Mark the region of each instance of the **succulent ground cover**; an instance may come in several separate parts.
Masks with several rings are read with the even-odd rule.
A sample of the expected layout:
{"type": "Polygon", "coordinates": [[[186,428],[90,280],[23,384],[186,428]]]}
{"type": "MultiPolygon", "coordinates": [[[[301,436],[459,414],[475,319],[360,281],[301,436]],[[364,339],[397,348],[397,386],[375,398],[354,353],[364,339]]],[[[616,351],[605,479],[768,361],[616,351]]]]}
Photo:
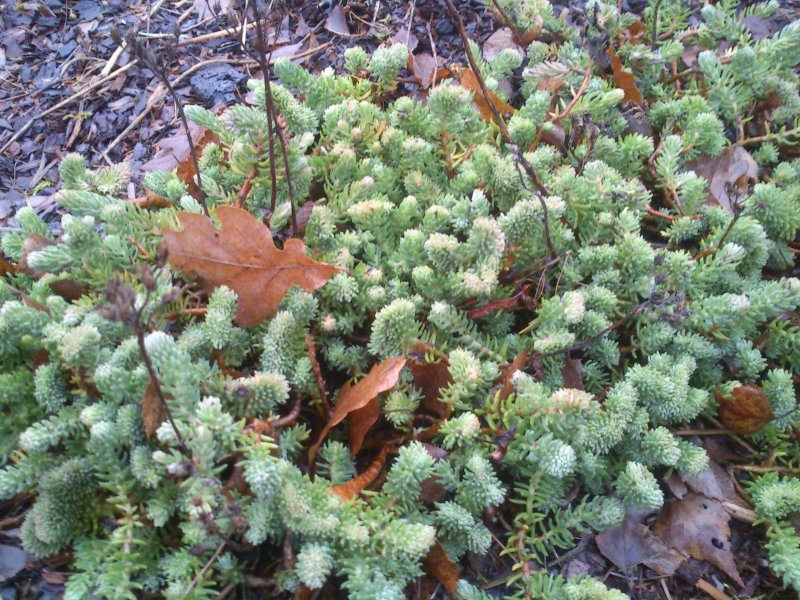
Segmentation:
{"type": "MultiPolygon", "coordinates": [[[[490,53],[470,40],[455,5],[443,3],[464,45],[467,63],[455,66],[391,42],[370,53],[355,45],[344,53],[345,72],[311,72],[287,58],[270,61],[266,10],[250,4],[253,41],[242,46],[270,77],[250,81],[247,100],[219,110],[177,102],[178,111],[201,130],[189,159],[172,172],[149,173],[136,200],[122,197],[130,182],[126,164],[93,168],[77,153],[60,162],[62,231],[57,237],[30,207],[18,212],[20,231],[3,235],[0,292],[0,405],[2,411],[0,495],[22,520],[22,546],[38,558],[67,557],[66,598],[347,597],[361,599],[418,597],[575,599],[657,597],[691,586],[716,598],[800,592],[800,541],[795,526],[800,499],[796,385],[800,362],[800,285],[795,268],[800,211],[800,162],[793,158],[800,127],[800,21],[757,40],[744,23],[774,14],[779,3],[706,5],[695,23],[681,2],[653,2],[640,19],[601,2],[588,3],[584,29],[570,28],[546,1],[501,0],[493,6],[508,43],[490,53]],[[420,84],[416,97],[400,93],[399,81],[410,76],[420,84]],[[644,574],[657,584],[634,584],[644,574]]],[[[170,45],[146,44],[129,32],[127,46],[171,87],[163,66],[170,45]]]]}

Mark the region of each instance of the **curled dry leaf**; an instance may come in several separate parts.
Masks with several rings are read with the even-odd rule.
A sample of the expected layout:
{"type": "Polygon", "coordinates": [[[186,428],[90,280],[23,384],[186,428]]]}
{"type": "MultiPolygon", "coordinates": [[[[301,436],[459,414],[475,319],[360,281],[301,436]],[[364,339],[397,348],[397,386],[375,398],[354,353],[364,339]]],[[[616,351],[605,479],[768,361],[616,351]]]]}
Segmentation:
{"type": "Polygon", "coordinates": [[[643,101],[641,94],[635,84],[634,78],[632,73],[624,69],[621,60],[611,46],[607,51],[610,60],[613,73],[613,80],[616,86],[624,92],[623,102],[631,102],[641,105],[643,101]]]}
{"type": "MultiPolygon", "coordinates": [[[[475,75],[471,70],[466,69],[461,73],[460,80],[460,84],[465,88],[473,92],[474,96],[473,101],[484,120],[493,122],[494,118],[489,104],[482,91],[475,75]]],[[[507,119],[514,114],[515,109],[496,95],[491,90],[487,90],[489,99],[497,110],[503,119],[507,119]]]]}
{"type": "Polygon", "coordinates": [[[729,428],[740,434],[751,434],[757,432],[773,418],[772,410],[763,390],[757,386],[749,385],[734,388],[730,397],[717,390],[716,395],[719,413],[723,423],[729,428]]]}
{"type": "Polygon", "coordinates": [[[168,230],[163,232],[168,252],[168,262],[183,273],[197,276],[209,294],[217,287],[225,285],[238,294],[238,304],[235,321],[243,327],[252,327],[275,314],[282,299],[292,286],[296,285],[308,291],[312,291],[322,286],[338,269],[331,265],[317,262],[306,256],[303,241],[291,238],[285,242],[283,250],[276,249],[270,230],[247,211],[229,205],[216,208],[216,215],[223,227],[219,230],[210,218],[196,213],[182,212],[178,215],[183,227],[182,231],[168,230]]]}
{"type": "Polygon", "coordinates": [[[642,521],[649,513],[645,510],[628,508],[623,522],[620,526],[604,530],[596,536],[596,542],[599,550],[604,556],[622,570],[627,570],[639,564],[644,564],[662,576],[671,576],[678,568],[685,558],[668,548],[660,539],[656,537],[642,521]]]}
{"type": "MultiPolygon", "coordinates": [[[[365,407],[380,394],[392,388],[397,383],[400,373],[406,362],[405,357],[394,357],[373,366],[368,375],[352,386],[348,381],[339,391],[330,419],[321,432],[318,439],[309,450],[309,463],[313,462],[318,448],[325,439],[332,428],[344,420],[348,415],[365,407]]],[[[362,442],[365,433],[359,434],[362,442]]]]}
{"type": "Polygon", "coordinates": [[[141,407],[142,419],[145,433],[148,438],[152,437],[163,421],[167,418],[166,409],[156,393],[155,387],[151,379],[148,383],[141,401],[141,407]]]}
{"type": "Polygon", "coordinates": [[[708,180],[709,184],[706,202],[710,204],[718,204],[727,210],[732,212],[732,206],[737,197],[745,195],[751,182],[757,178],[758,172],[758,166],[750,153],[740,146],[729,146],[714,157],[703,154],[684,165],[684,170],[691,170],[708,180]]]}
{"type": "Polygon", "coordinates": [[[730,544],[729,515],[720,502],[699,494],[691,493],[681,500],[666,505],[657,518],[653,531],[665,544],[686,556],[706,561],[723,571],[740,586],[744,585],[736,566],[730,544]]]}
{"type": "Polygon", "coordinates": [[[385,463],[389,450],[388,446],[384,446],[376,457],[366,470],[356,477],[349,481],[331,488],[331,492],[346,501],[355,498],[359,494],[377,478],[385,463]]]}
{"type": "Polygon", "coordinates": [[[365,406],[350,413],[348,420],[348,437],[350,445],[350,452],[354,456],[358,453],[362,446],[367,433],[372,426],[376,423],[381,413],[381,405],[377,396],[369,401],[365,406]]]}
{"type": "Polygon", "coordinates": [[[460,576],[460,571],[457,565],[452,562],[440,542],[437,539],[422,562],[422,567],[424,572],[439,581],[451,596],[455,597],[457,587],[460,576]]]}
{"type": "Polygon", "coordinates": [[[562,372],[563,383],[565,388],[580,390],[584,390],[583,379],[583,375],[584,371],[581,359],[567,356],[565,362],[562,372]]]}

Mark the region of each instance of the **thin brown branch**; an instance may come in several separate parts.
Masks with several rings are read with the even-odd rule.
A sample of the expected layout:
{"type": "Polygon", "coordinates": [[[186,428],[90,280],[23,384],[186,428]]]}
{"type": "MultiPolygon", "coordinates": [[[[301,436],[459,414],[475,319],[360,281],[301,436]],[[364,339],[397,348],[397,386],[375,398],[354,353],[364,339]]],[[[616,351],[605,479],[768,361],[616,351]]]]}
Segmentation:
{"type": "MultiPolygon", "coordinates": [[[[541,193],[536,195],[543,211],[543,220],[545,241],[549,254],[555,254],[550,235],[548,208],[542,194],[549,195],[549,191],[532,166],[520,151],[513,139],[503,119],[493,101],[471,49],[463,21],[451,0],[445,0],[449,12],[458,29],[468,62],[478,83],[480,90],[496,124],[513,157],[519,174],[519,164],[523,168],[531,181],[541,193]]],[[[527,189],[524,179],[519,175],[523,185],[527,189]]]]}
{"type": "Polygon", "coordinates": [[[557,123],[567,117],[587,88],[590,78],[591,69],[593,65],[593,61],[590,56],[584,78],[579,88],[574,96],[564,110],[552,119],[552,123],[557,123]]]}

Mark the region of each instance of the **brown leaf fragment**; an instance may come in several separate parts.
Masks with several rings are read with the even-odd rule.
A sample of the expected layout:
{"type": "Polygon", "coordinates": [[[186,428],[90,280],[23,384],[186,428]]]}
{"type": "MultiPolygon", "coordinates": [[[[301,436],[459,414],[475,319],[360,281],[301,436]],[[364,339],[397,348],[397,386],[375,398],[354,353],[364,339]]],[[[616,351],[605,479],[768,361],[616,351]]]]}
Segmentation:
{"type": "Polygon", "coordinates": [[[622,570],[627,570],[639,564],[644,564],[662,576],[672,576],[684,560],[678,553],[670,549],[647,528],[641,521],[647,516],[648,511],[629,508],[626,512],[625,519],[620,526],[604,530],[596,536],[596,542],[599,550],[604,556],[622,570]]]}
{"type": "Polygon", "coordinates": [[[330,430],[346,418],[349,414],[363,408],[380,394],[392,388],[397,383],[400,372],[406,363],[406,359],[402,357],[394,357],[373,366],[368,375],[352,386],[348,381],[339,391],[330,419],[321,432],[318,439],[309,450],[309,463],[313,462],[318,448],[327,436],[330,430]]]}
{"type": "Polygon", "coordinates": [[[426,362],[409,361],[408,365],[414,386],[422,392],[423,397],[420,408],[436,415],[441,419],[449,408],[439,400],[441,391],[451,384],[452,378],[446,361],[434,362],[426,362]]]}
{"type": "Polygon", "coordinates": [[[583,381],[582,382],[584,370],[581,359],[567,356],[562,372],[563,382],[565,388],[580,390],[584,390],[583,381]]]}
{"type": "Polygon", "coordinates": [[[141,407],[142,419],[145,433],[148,438],[152,437],[160,425],[167,417],[166,408],[161,401],[157,394],[152,379],[148,383],[141,401],[141,407]]]}
{"type": "Polygon", "coordinates": [[[643,100],[640,92],[636,86],[634,78],[632,73],[624,69],[621,60],[611,46],[607,51],[610,60],[613,73],[613,81],[617,88],[622,89],[624,93],[623,102],[632,102],[636,104],[642,104],[643,100]]]}
{"type": "Polygon", "coordinates": [[[729,428],[740,434],[751,434],[757,432],[773,418],[771,407],[762,388],[753,385],[734,387],[730,398],[717,389],[716,396],[720,416],[723,423],[729,428]]]}
{"type": "Polygon", "coordinates": [[[460,569],[450,559],[441,543],[437,540],[421,563],[424,572],[438,580],[451,596],[455,597],[458,581],[460,577],[460,569]]]}
{"type": "Polygon", "coordinates": [[[351,34],[346,21],[346,16],[340,4],[336,4],[331,10],[325,22],[325,28],[332,33],[345,36],[350,36],[351,34]]]}
{"type": "Polygon", "coordinates": [[[493,61],[503,50],[510,49],[517,50],[520,54],[524,55],[524,50],[516,41],[513,33],[509,27],[503,27],[494,32],[484,43],[482,49],[483,58],[487,61],[493,61]]]}
{"type": "Polygon", "coordinates": [[[698,175],[708,180],[709,184],[706,202],[710,204],[718,204],[727,210],[733,212],[732,205],[738,197],[746,194],[749,186],[758,176],[758,166],[750,153],[740,146],[729,146],[714,157],[703,154],[684,165],[684,170],[692,170],[698,175]]]}
{"type": "Polygon", "coordinates": [[[197,276],[209,294],[217,287],[225,285],[236,292],[239,300],[235,319],[238,324],[246,328],[253,327],[276,313],[280,302],[292,286],[296,285],[308,291],[312,291],[322,286],[339,269],[331,265],[317,262],[306,256],[304,243],[298,239],[287,239],[282,250],[276,249],[270,230],[247,211],[229,206],[221,206],[216,209],[216,215],[223,227],[218,230],[210,218],[197,213],[181,212],[178,216],[183,227],[182,231],[166,230],[164,236],[168,252],[168,263],[185,274],[197,276]]]}
{"type": "MultiPolygon", "coordinates": [[[[473,101],[485,121],[493,122],[494,118],[489,104],[484,96],[477,79],[471,70],[465,69],[461,74],[460,83],[463,87],[473,92],[474,96],[473,101]]],[[[502,118],[507,119],[514,114],[515,109],[500,98],[490,90],[487,90],[489,99],[497,110],[502,118]]]]}
{"type": "Polygon", "coordinates": [[[513,390],[513,386],[512,379],[514,374],[518,371],[524,369],[530,357],[530,355],[527,349],[523,348],[505,370],[501,376],[500,380],[503,384],[500,393],[500,398],[504,400],[510,395],[513,390]]]}
{"type": "Polygon", "coordinates": [[[654,525],[653,532],[668,546],[687,556],[712,564],[725,573],[741,587],[744,583],[739,574],[730,545],[729,515],[720,502],[699,494],[691,493],[681,500],[666,505],[659,515],[654,525]]]}
{"type": "Polygon", "coordinates": [[[0,256],[0,277],[2,277],[9,273],[15,273],[16,269],[15,265],[14,265],[2,256],[0,256]]]}
{"type": "Polygon", "coordinates": [[[56,242],[38,233],[32,233],[23,241],[22,248],[22,252],[17,267],[18,270],[27,274],[38,277],[44,273],[35,271],[28,266],[28,257],[33,253],[56,244],[56,242]]]}
{"type": "Polygon", "coordinates": [[[414,55],[409,54],[408,59],[408,67],[422,89],[428,89],[433,84],[446,78],[449,74],[449,70],[444,65],[444,61],[441,56],[434,58],[432,54],[425,52],[414,55]]]}
{"type": "Polygon", "coordinates": [[[695,477],[690,477],[684,473],[679,471],[678,473],[681,479],[692,491],[723,502],[727,501],[740,504],[744,504],[743,503],[736,491],[730,475],[717,463],[713,461],[709,461],[709,465],[705,470],[695,477]]]}
{"type": "Polygon", "coordinates": [[[331,492],[346,501],[356,497],[369,485],[377,478],[385,463],[389,450],[389,446],[384,446],[376,457],[366,470],[353,479],[345,483],[332,487],[331,492]]]}
{"type": "Polygon", "coordinates": [[[350,444],[350,452],[354,456],[358,453],[361,448],[368,431],[377,421],[381,413],[381,404],[377,397],[373,397],[365,406],[350,413],[348,420],[348,436],[350,444]]]}
{"type": "MultiPolygon", "coordinates": [[[[189,159],[190,155],[189,143],[186,135],[181,127],[173,135],[159,141],[157,145],[159,149],[155,156],[141,166],[141,172],[158,171],[171,171],[178,168],[180,164],[189,159]]],[[[192,142],[199,151],[203,148],[197,148],[207,133],[206,129],[192,122],[189,122],[189,129],[192,142]]]]}

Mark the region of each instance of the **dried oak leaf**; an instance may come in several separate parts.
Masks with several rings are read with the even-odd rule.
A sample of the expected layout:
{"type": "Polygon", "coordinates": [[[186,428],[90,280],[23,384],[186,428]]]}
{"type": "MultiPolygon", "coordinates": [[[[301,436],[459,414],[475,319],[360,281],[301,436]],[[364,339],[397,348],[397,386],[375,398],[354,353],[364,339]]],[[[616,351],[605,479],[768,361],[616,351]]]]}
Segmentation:
{"type": "Polygon", "coordinates": [[[366,470],[353,479],[349,481],[331,488],[331,492],[346,501],[356,497],[377,478],[385,463],[390,447],[384,446],[379,453],[366,470]]]}
{"type": "Polygon", "coordinates": [[[350,36],[351,34],[346,20],[346,16],[344,11],[340,4],[336,4],[331,10],[325,22],[325,29],[332,33],[345,36],[350,36]]]}
{"type": "Polygon", "coordinates": [[[440,542],[437,539],[435,543],[431,548],[422,562],[422,567],[424,572],[438,580],[451,596],[456,597],[456,590],[460,576],[460,571],[457,565],[452,562],[440,542]]]}
{"type": "Polygon", "coordinates": [[[732,212],[732,205],[737,196],[746,194],[750,181],[756,179],[758,174],[758,166],[750,153],[740,146],[729,146],[714,157],[703,154],[684,165],[684,170],[692,170],[698,175],[708,180],[709,184],[706,202],[712,204],[718,204],[727,210],[732,212]]]}
{"type": "Polygon", "coordinates": [[[727,427],[740,434],[751,434],[757,432],[773,418],[771,407],[761,387],[749,385],[734,388],[730,398],[717,389],[716,394],[719,413],[722,421],[727,427]]]}
{"type": "Polygon", "coordinates": [[[350,452],[354,456],[358,453],[362,446],[367,433],[372,426],[376,423],[381,413],[381,404],[377,397],[373,398],[363,407],[350,413],[348,419],[348,436],[350,447],[350,452]]]}
{"type": "Polygon", "coordinates": [[[621,60],[611,46],[607,51],[610,60],[613,73],[613,80],[615,85],[624,92],[623,102],[632,102],[640,105],[644,102],[641,94],[635,84],[634,78],[632,73],[624,69],[621,60]]]}
{"type": "Polygon", "coordinates": [[[599,550],[604,556],[622,570],[627,570],[639,564],[644,564],[662,576],[671,576],[685,559],[677,553],[670,549],[647,528],[642,521],[649,511],[629,508],[626,513],[625,518],[620,526],[604,530],[596,536],[596,542],[599,550]]]}
{"type": "Polygon", "coordinates": [[[425,52],[415,54],[409,54],[407,62],[408,68],[423,90],[430,88],[435,82],[440,81],[448,77],[451,72],[445,67],[444,60],[440,57],[434,58],[432,54],[425,52]]]}
{"type": "Polygon", "coordinates": [[[687,556],[710,563],[724,572],[740,586],[744,585],[736,566],[730,544],[729,515],[720,502],[699,494],[691,493],[681,500],[666,505],[657,518],[653,531],[668,546],[687,556]]]}
{"type": "MultiPolygon", "coordinates": [[[[325,439],[332,428],[344,420],[348,415],[365,407],[380,394],[392,388],[397,383],[400,372],[406,363],[406,359],[402,357],[394,357],[373,366],[368,375],[352,386],[348,381],[339,391],[330,419],[321,432],[318,439],[309,450],[309,462],[313,462],[318,448],[325,439]]],[[[353,441],[353,431],[349,432],[353,441]]],[[[362,440],[364,434],[359,434],[362,440]]]]}
{"type": "Polygon", "coordinates": [[[247,211],[229,205],[216,208],[216,215],[222,225],[222,230],[218,229],[210,218],[200,214],[185,212],[178,214],[183,227],[182,231],[166,230],[164,234],[170,264],[185,274],[196,275],[209,293],[221,285],[225,285],[236,292],[239,300],[235,319],[238,324],[246,328],[252,327],[275,314],[281,301],[292,286],[296,285],[308,291],[312,291],[322,286],[339,269],[331,265],[317,262],[306,256],[303,241],[296,239],[286,240],[283,250],[276,249],[270,230],[247,211]]]}
{"type": "Polygon", "coordinates": [[[165,407],[157,395],[154,385],[152,381],[149,381],[141,400],[141,407],[142,419],[145,433],[148,438],[152,437],[158,428],[167,416],[165,407]]]}
{"type": "MultiPolygon", "coordinates": [[[[461,73],[460,80],[461,86],[473,92],[474,97],[473,100],[483,119],[490,122],[494,120],[492,111],[481,89],[477,79],[471,70],[466,69],[461,73]]],[[[500,98],[490,90],[487,90],[489,99],[497,110],[502,118],[507,119],[514,114],[515,109],[500,98]]]]}

